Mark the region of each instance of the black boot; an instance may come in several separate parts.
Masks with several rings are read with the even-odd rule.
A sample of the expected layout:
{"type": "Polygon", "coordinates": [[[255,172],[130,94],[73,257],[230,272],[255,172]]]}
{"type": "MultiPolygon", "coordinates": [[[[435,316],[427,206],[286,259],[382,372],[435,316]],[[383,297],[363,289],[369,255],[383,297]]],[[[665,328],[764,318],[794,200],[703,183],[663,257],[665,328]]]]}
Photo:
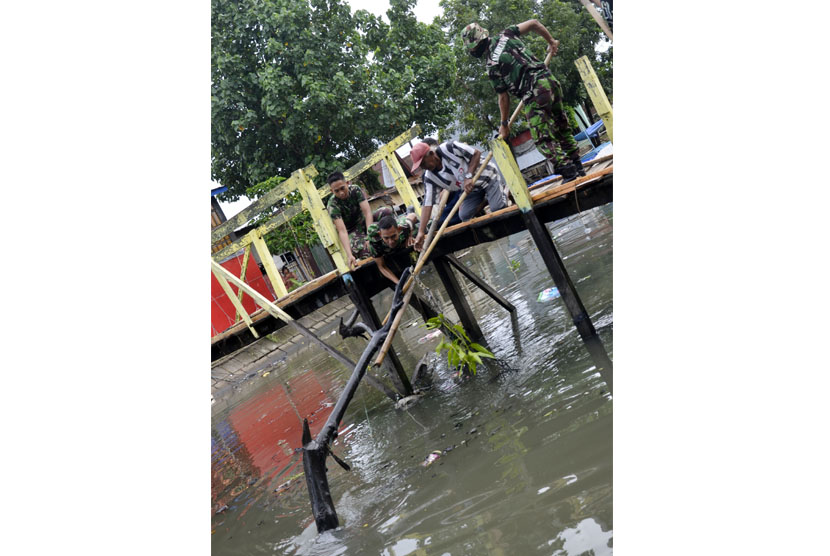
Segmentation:
{"type": "Polygon", "coordinates": [[[577,176],[580,177],[587,175],[584,169],[580,158],[578,157],[577,157],[571,160],[576,170],[577,176]]]}
{"type": "Polygon", "coordinates": [[[567,183],[574,180],[577,176],[577,172],[576,168],[571,162],[565,165],[554,169],[555,173],[562,176],[562,184],[567,183]]]}

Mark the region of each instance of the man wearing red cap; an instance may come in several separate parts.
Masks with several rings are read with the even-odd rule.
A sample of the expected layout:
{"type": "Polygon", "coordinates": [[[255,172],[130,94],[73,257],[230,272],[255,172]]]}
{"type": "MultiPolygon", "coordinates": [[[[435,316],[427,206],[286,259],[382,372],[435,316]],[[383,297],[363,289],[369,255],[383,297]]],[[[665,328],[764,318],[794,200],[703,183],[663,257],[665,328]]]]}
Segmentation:
{"type": "Polygon", "coordinates": [[[506,203],[501,176],[493,162],[489,162],[482,171],[477,181],[473,183],[472,178],[478,169],[481,156],[481,151],[459,141],[449,141],[433,146],[423,142],[414,145],[411,152],[413,173],[420,168],[424,169],[422,180],[426,184],[419,229],[415,241],[415,250],[421,250],[436,193],[443,189],[453,192],[463,188],[467,195],[458,211],[461,220],[466,221],[473,217],[485,196],[492,212],[505,207],[506,203]]]}

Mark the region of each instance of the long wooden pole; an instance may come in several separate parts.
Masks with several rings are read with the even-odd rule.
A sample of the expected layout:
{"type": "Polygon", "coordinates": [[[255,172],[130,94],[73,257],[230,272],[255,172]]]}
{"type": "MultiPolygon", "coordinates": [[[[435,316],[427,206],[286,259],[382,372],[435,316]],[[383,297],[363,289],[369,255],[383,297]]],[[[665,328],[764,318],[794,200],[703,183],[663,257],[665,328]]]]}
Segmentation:
{"type": "MultiPolygon", "coordinates": [[[[392,340],[401,321],[404,310],[409,303],[414,291],[412,287],[412,278],[410,277],[406,282],[403,289],[405,293],[403,300],[403,306],[396,316],[390,328],[390,333],[386,338],[378,356],[375,362],[376,367],[381,364],[390,348],[392,340]]],[[[425,255],[427,246],[433,243],[436,232],[438,221],[443,211],[449,196],[449,190],[443,190],[436,213],[425,240],[425,248],[419,256],[413,274],[418,273],[423,265],[422,261],[425,255]]],[[[385,325],[393,308],[390,308],[390,314],[389,312],[383,322],[384,326],[385,325]]],[[[444,222],[448,222],[452,218],[451,214],[444,222]]]]}
{"type": "MultiPolygon", "coordinates": [[[[414,270],[411,276],[404,286],[403,291],[407,294],[404,298],[404,309],[411,297],[410,290],[412,284],[430,255],[450,221],[460,207],[467,195],[466,189],[456,202],[447,218],[443,222],[432,241],[425,242],[425,248],[419,257],[414,270]]],[[[393,322],[390,332],[374,364],[379,367],[385,357],[397,329],[396,323],[393,322]]],[[[492,150],[479,166],[472,180],[473,185],[477,181],[483,170],[491,160],[493,155],[492,150]]],[[[520,101],[509,121],[508,128],[514,122],[524,104],[520,101]]],[[[550,50],[545,59],[545,66],[549,65],[554,52],[550,50]]],[[[433,228],[440,212],[444,209],[440,209],[433,224],[433,228]]],[[[388,313],[383,322],[387,322],[389,315],[388,313]]],[[[398,313],[398,322],[403,312],[398,313]]],[[[559,42],[555,41],[558,47],[559,42]]]]}
{"type": "Polygon", "coordinates": [[[611,31],[608,25],[603,16],[599,14],[595,7],[587,0],[579,0],[582,4],[590,14],[595,21],[605,33],[609,39],[613,41],[613,36],[611,31]]]}

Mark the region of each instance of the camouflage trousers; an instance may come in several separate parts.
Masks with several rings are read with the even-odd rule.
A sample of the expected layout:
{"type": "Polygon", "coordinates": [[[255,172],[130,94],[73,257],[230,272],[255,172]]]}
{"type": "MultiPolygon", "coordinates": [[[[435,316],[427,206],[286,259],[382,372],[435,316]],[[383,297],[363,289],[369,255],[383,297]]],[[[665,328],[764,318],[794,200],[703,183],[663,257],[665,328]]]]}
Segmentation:
{"type": "MultiPolygon", "coordinates": [[[[365,222],[362,218],[359,224],[354,230],[348,232],[350,246],[352,253],[357,260],[370,257],[370,253],[368,245],[368,241],[367,230],[365,226],[365,222]]],[[[394,211],[388,207],[382,207],[373,212],[373,221],[377,222],[385,215],[394,215],[394,211]]]]}
{"type": "Polygon", "coordinates": [[[574,139],[562,101],[563,92],[560,83],[552,76],[537,78],[532,97],[525,102],[525,115],[530,128],[531,135],[539,151],[554,164],[555,169],[560,168],[578,156],[578,145],[574,139]]]}

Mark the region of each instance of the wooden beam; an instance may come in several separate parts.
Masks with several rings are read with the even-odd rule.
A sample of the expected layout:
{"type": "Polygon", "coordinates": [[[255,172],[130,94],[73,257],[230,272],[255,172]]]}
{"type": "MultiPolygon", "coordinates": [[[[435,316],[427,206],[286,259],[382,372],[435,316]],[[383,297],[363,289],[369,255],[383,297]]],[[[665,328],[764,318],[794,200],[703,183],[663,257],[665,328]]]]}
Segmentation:
{"type": "Polygon", "coordinates": [[[349,267],[344,254],[344,249],[340,242],[339,237],[330,215],[322,201],[309,175],[302,170],[298,170],[297,186],[311,215],[313,224],[322,244],[329,252],[338,270],[342,273],[349,273],[349,267]]]}
{"type": "Polygon", "coordinates": [[[454,255],[445,255],[446,260],[453,266],[463,275],[491,297],[494,300],[511,313],[516,313],[516,307],[482,279],[457,260],[454,255]]]}
{"type": "Polygon", "coordinates": [[[579,0],[582,4],[587,10],[599,26],[608,37],[609,39],[613,41],[613,35],[604,18],[598,13],[596,9],[589,0],[579,0]]]}
{"type": "MultiPolygon", "coordinates": [[[[260,233],[263,236],[282,225],[286,223],[292,218],[303,211],[302,203],[297,203],[287,208],[260,227],[256,228],[260,233]]],[[[212,259],[219,262],[251,244],[253,240],[246,234],[245,236],[219,251],[211,255],[212,259]]]]}
{"type": "Polygon", "coordinates": [[[355,363],[327,344],[273,303],[248,285],[241,281],[229,271],[214,261],[211,261],[212,270],[221,274],[230,282],[240,288],[244,289],[246,293],[252,297],[257,304],[274,317],[288,323],[313,342],[317,344],[333,357],[349,368],[354,369],[355,363]]]}
{"type": "MultiPolygon", "coordinates": [[[[240,273],[240,279],[244,281],[247,269],[250,254],[252,246],[248,245],[245,250],[240,273]]],[[[241,305],[244,294],[243,290],[239,290],[238,299],[241,305]]],[[[235,317],[234,322],[237,322],[240,318],[240,312],[238,308],[235,317]]],[[[242,312],[244,313],[244,309],[242,312]]]]}
{"type": "Polygon", "coordinates": [[[388,151],[387,155],[384,159],[394,180],[395,186],[403,201],[405,206],[413,206],[416,215],[421,219],[421,206],[415,193],[406,177],[405,173],[396,156],[394,150],[390,150],[386,147],[382,147],[388,151]]]}
{"type": "Polygon", "coordinates": [[[524,212],[531,209],[532,203],[526,181],[521,173],[510,149],[506,142],[501,137],[490,141],[491,152],[512,194],[514,202],[524,212]]]}
{"type": "MultiPolygon", "coordinates": [[[[255,201],[242,211],[233,217],[211,231],[211,245],[231,232],[240,227],[259,214],[274,205],[297,187],[296,181],[296,171],[291,177],[255,201]]],[[[317,171],[312,164],[303,169],[306,175],[313,178],[317,175],[317,171]]]]}
{"type": "Polygon", "coordinates": [[[597,113],[604,122],[609,139],[613,142],[613,112],[612,107],[587,56],[583,56],[574,61],[597,113]]]}
{"type": "Polygon", "coordinates": [[[259,257],[278,299],[288,294],[286,287],[278,270],[275,264],[268,248],[259,230],[252,230],[249,234],[259,257]]]}
{"type": "Polygon", "coordinates": [[[355,179],[366,170],[384,158],[387,150],[391,152],[396,150],[404,144],[416,137],[420,134],[421,130],[420,125],[416,125],[407,131],[398,136],[387,143],[380,149],[371,154],[343,172],[344,176],[347,181],[355,179]]]}

